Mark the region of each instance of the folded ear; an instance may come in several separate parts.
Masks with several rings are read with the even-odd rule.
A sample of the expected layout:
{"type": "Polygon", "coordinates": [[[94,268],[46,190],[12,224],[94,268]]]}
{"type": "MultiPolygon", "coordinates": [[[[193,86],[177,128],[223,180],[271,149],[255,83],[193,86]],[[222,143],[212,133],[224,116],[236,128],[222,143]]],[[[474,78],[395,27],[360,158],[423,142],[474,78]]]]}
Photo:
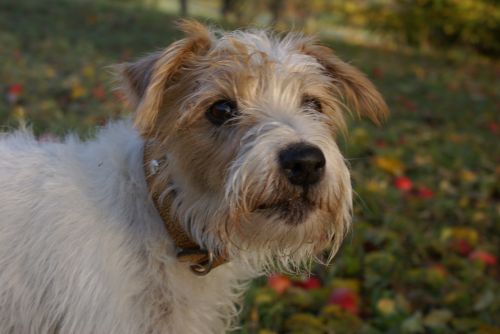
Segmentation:
{"type": "Polygon", "coordinates": [[[182,67],[187,62],[209,50],[212,40],[210,31],[199,22],[191,20],[183,20],[178,23],[179,28],[187,35],[184,39],[175,42],[162,51],[154,53],[141,59],[133,63],[127,63],[119,65],[119,70],[124,81],[123,86],[131,106],[136,109],[134,124],[143,136],[148,137],[151,135],[160,110],[163,104],[164,94],[169,85],[175,81],[174,76],[182,67]]]}
{"type": "Polygon", "coordinates": [[[309,41],[302,45],[302,52],[315,58],[325,69],[331,78],[334,85],[339,91],[339,97],[350,109],[355,111],[360,116],[368,117],[374,123],[378,125],[385,120],[389,112],[388,108],[382,96],[366,76],[354,67],[339,59],[330,48],[309,41]]]}

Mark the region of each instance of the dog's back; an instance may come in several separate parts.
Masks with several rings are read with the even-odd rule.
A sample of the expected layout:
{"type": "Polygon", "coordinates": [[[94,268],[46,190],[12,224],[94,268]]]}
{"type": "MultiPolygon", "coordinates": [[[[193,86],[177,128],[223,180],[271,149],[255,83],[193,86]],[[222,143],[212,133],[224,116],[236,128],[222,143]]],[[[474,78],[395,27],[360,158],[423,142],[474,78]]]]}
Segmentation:
{"type": "Polygon", "coordinates": [[[126,231],[137,227],[130,222],[136,217],[125,206],[134,204],[128,200],[131,191],[140,195],[139,182],[134,182],[132,175],[122,175],[130,172],[127,154],[136,151],[133,146],[141,144],[138,139],[125,132],[127,127],[117,125],[102,138],[106,145],[93,142],[86,144],[70,138],[64,143],[39,143],[29,133],[21,132],[0,136],[0,333],[99,333],[125,332],[131,328],[122,329],[116,319],[127,315],[116,316],[116,313],[125,312],[122,297],[135,292],[133,282],[128,281],[131,273],[125,271],[139,269],[129,265],[140,263],[131,258],[138,255],[141,245],[130,237],[141,231],[126,231]]]}

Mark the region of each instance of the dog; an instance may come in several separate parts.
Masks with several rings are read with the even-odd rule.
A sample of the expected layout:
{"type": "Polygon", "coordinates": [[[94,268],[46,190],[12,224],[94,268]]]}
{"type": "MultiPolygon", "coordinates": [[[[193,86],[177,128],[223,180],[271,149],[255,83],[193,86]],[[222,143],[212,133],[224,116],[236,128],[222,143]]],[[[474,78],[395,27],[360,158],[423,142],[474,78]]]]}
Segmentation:
{"type": "Polygon", "coordinates": [[[313,38],[296,33],[280,35],[260,30],[225,32],[207,27],[195,21],[181,21],[180,26],[186,36],[162,50],[137,61],[117,66],[129,103],[135,111],[131,117],[110,123],[101,129],[93,140],[83,142],[71,135],[62,142],[40,143],[27,131],[4,133],[0,139],[0,333],[121,333],[222,333],[234,327],[240,307],[240,300],[250,279],[275,270],[294,272],[306,269],[316,260],[327,264],[332,259],[351,225],[352,191],[348,167],[336,143],[336,137],[346,132],[345,115],[349,110],[378,124],[387,116],[388,109],[381,95],[366,77],[313,38]]]}

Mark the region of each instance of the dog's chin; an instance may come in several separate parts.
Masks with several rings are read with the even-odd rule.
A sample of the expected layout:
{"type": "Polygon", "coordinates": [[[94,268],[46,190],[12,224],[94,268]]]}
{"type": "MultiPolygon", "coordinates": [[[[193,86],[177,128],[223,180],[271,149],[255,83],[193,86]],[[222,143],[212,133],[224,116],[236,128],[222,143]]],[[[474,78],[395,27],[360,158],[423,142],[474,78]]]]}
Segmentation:
{"type": "Polygon", "coordinates": [[[270,218],[278,219],[288,225],[299,225],[307,221],[308,217],[315,209],[315,204],[311,201],[304,198],[298,199],[290,199],[280,200],[269,203],[264,203],[258,206],[255,212],[269,219],[270,218]]]}

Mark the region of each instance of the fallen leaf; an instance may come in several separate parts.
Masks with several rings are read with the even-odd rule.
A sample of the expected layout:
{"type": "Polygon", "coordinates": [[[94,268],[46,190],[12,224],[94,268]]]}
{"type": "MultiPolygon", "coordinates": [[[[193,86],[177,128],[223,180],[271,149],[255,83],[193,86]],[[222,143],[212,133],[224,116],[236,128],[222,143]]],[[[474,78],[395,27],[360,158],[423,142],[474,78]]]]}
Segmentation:
{"type": "Polygon", "coordinates": [[[451,245],[451,249],[455,251],[457,253],[462,256],[466,256],[470,254],[473,249],[472,245],[466,240],[462,239],[456,239],[452,241],[451,245]]]}
{"type": "Polygon", "coordinates": [[[423,320],[424,325],[433,329],[440,329],[445,328],[446,324],[453,318],[453,313],[450,311],[446,309],[440,309],[436,310],[432,310],[428,315],[427,314],[423,320]]]}
{"type": "Polygon", "coordinates": [[[20,106],[16,106],[13,110],[13,112],[12,113],[14,118],[18,120],[24,120],[26,117],[26,111],[24,107],[20,106]]]}
{"type": "Polygon", "coordinates": [[[375,78],[382,78],[383,76],[383,72],[381,68],[380,67],[376,67],[372,69],[372,77],[375,78]]]}
{"type": "Polygon", "coordinates": [[[497,258],[489,252],[480,250],[476,250],[469,255],[469,259],[476,261],[478,261],[488,266],[495,266],[497,263],[497,258]]]}
{"type": "Polygon", "coordinates": [[[416,195],[421,198],[425,199],[429,199],[433,197],[434,195],[433,191],[429,188],[425,186],[420,186],[417,190],[416,195]]]}
{"type": "Polygon", "coordinates": [[[424,328],[423,324],[422,315],[420,312],[416,313],[410,317],[404,320],[401,326],[401,330],[404,332],[409,333],[424,333],[424,328]]]}
{"type": "Polygon", "coordinates": [[[76,84],[72,85],[71,92],[71,98],[75,100],[79,99],[85,96],[86,94],[86,89],[79,83],[74,83],[76,84]]]}
{"type": "Polygon", "coordinates": [[[101,86],[96,86],[92,91],[92,95],[96,98],[101,100],[102,99],[105,97],[105,91],[103,87],[101,86]]]}
{"type": "Polygon", "coordinates": [[[288,288],[292,286],[292,281],[287,277],[283,275],[278,274],[274,274],[270,276],[269,275],[267,282],[270,287],[279,294],[283,294],[288,288]]]}
{"type": "Polygon", "coordinates": [[[349,312],[353,314],[359,314],[359,300],[358,295],[351,290],[347,288],[338,288],[334,290],[330,296],[329,300],[329,304],[337,305],[349,312]]]}
{"type": "Polygon", "coordinates": [[[7,102],[10,104],[15,104],[19,99],[22,94],[23,90],[23,86],[20,84],[12,84],[8,89],[6,96],[7,102]]]}
{"type": "Polygon", "coordinates": [[[476,181],[477,179],[477,175],[471,171],[469,170],[463,170],[460,175],[461,180],[467,183],[471,183],[476,181]]]}
{"type": "Polygon", "coordinates": [[[82,70],[82,72],[83,76],[90,79],[94,77],[95,75],[95,71],[94,67],[90,65],[86,65],[82,70]]]}
{"type": "Polygon", "coordinates": [[[394,184],[397,189],[407,192],[411,190],[413,188],[413,184],[411,180],[408,178],[403,176],[399,176],[401,177],[397,177],[394,181],[394,184]]]}
{"type": "Polygon", "coordinates": [[[390,315],[394,313],[396,309],[394,300],[392,299],[386,298],[382,298],[377,302],[376,306],[377,310],[382,314],[386,316],[390,315]]]}
{"type": "Polygon", "coordinates": [[[495,300],[495,294],[491,290],[487,290],[482,294],[479,297],[473,307],[475,311],[481,311],[485,309],[492,304],[495,300]]]}
{"type": "Polygon", "coordinates": [[[308,290],[320,288],[322,285],[320,280],[316,277],[310,277],[305,280],[295,282],[295,285],[302,288],[303,289],[308,290]]]}
{"type": "Polygon", "coordinates": [[[467,227],[448,227],[442,229],[441,234],[441,240],[445,241],[452,240],[465,240],[473,246],[477,244],[479,236],[477,230],[467,227]]]}
{"type": "Polygon", "coordinates": [[[402,174],[403,174],[405,167],[403,163],[399,160],[394,158],[384,157],[376,157],[374,160],[375,165],[379,168],[391,174],[398,176],[402,174]]]}
{"type": "Polygon", "coordinates": [[[491,133],[496,134],[500,133],[499,132],[499,127],[498,123],[497,123],[493,121],[494,122],[489,122],[487,125],[487,127],[491,133]]]}

